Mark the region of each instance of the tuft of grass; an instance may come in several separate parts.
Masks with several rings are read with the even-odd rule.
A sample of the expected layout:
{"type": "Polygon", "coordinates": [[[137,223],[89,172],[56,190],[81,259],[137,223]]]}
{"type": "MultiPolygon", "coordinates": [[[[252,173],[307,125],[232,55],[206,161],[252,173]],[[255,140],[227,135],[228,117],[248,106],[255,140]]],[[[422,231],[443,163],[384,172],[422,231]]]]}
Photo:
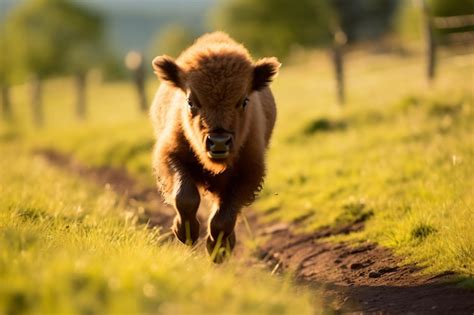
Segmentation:
{"type": "Polygon", "coordinates": [[[411,234],[411,239],[419,241],[423,241],[424,240],[430,235],[436,232],[437,232],[436,228],[428,224],[425,224],[421,223],[412,229],[411,234]]]}
{"type": "Polygon", "coordinates": [[[342,211],[335,219],[334,223],[337,225],[352,223],[356,223],[365,221],[371,217],[374,213],[372,209],[368,208],[363,200],[357,201],[351,200],[342,206],[342,211]]]}

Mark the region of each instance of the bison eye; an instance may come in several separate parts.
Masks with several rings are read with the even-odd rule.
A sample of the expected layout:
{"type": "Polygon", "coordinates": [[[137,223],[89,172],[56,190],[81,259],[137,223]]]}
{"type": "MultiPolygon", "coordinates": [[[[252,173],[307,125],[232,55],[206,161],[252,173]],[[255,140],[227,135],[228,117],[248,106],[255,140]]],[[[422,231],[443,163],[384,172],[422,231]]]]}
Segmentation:
{"type": "Polygon", "coordinates": [[[188,104],[189,108],[193,108],[193,106],[194,106],[192,102],[188,97],[187,102],[187,106],[188,104]]]}
{"type": "Polygon", "coordinates": [[[242,103],[242,107],[244,108],[248,105],[249,101],[250,100],[246,97],[242,103]]]}

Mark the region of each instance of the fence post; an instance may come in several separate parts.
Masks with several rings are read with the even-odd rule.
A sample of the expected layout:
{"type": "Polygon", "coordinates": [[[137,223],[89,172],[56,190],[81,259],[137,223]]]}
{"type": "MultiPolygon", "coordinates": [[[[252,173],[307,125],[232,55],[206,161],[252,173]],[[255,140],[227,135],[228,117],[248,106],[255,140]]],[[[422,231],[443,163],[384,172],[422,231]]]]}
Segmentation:
{"type": "Polygon", "coordinates": [[[10,89],[8,85],[4,83],[1,83],[0,86],[1,99],[2,109],[2,115],[4,120],[7,121],[11,120],[12,116],[11,102],[10,95],[10,89]]]}
{"type": "Polygon", "coordinates": [[[332,52],[332,58],[334,67],[336,83],[337,95],[338,104],[342,106],[345,102],[345,91],[344,68],[344,46],[347,41],[347,37],[345,33],[338,27],[334,33],[333,47],[332,52]]]}
{"type": "Polygon", "coordinates": [[[76,90],[76,114],[78,119],[83,120],[85,119],[87,114],[86,101],[86,73],[82,71],[78,71],[75,75],[74,77],[76,90]]]}
{"type": "Polygon", "coordinates": [[[423,16],[423,33],[425,45],[426,65],[426,73],[428,82],[431,83],[435,79],[436,71],[436,45],[433,28],[433,21],[430,8],[426,0],[421,0],[421,4],[423,16]]]}
{"type": "Polygon", "coordinates": [[[134,84],[137,92],[138,100],[139,107],[141,111],[146,113],[148,109],[146,94],[145,85],[146,74],[144,64],[144,58],[142,53],[135,51],[130,51],[127,55],[125,59],[125,63],[127,67],[132,73],[134,84]]]}
{"type": "Polygon", "coordinates": [[[30,89],[31,102],[33,117],[33,121],[36,127],[42,127],[44,123],[43,109],[42,90],[42,82],[40,76],[34,73],[31,78],[30,85],[31,91],[30,89]]]}

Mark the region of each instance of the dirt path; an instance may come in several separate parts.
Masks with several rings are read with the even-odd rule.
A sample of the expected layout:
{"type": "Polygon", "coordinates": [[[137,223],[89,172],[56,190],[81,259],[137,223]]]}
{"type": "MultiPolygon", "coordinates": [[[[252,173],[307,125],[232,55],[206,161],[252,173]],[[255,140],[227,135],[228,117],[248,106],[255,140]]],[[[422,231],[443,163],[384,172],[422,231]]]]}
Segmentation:
{"type": "MultiPolygon", "coordinates": [[[[282,223],[261,224],[254,213],[248,211],[247,218],[256,236],[266,240],[259,243],[257,256],[259,261],[265,263],[272,271],[285,270],[292,270],[299,280],[313,287],[322,297],[327,306],[339,312],[378,312],[395,314],[408,313],[474,314],[474,292],[459,288],[449,282],[455,275],[448,273],[431,277],[420,275],[418,267],[403,265],[401,259],[394,256],[390,250],[368,243],[355,246],[344,243],[325,243],[324,238],[331,235],[346,234],[363,228],[365,222],[359,222],[336,228],[325,228],[310,234],[295,234],[292,229],[301,221],[290,225],[282,223]]],[[[155,189],[143,186],[124,171],[107,167],[99,168],[87,167],[62,154],[48,150],[36,152],[52,164],[101,185],[107,185],[125,198],[131,204],[138,203],[144,207],[141,217],[153,226],[170,227],[174,214],[174,210],[164,205],[155,189]]],[[[240,231],[238,236],[242,237],[248,233],[240,231]]],[[[240,246],[236,251],[247,250],[240,246]]],[[[243,230],[242,224],[239,228],[243,230]]]]}

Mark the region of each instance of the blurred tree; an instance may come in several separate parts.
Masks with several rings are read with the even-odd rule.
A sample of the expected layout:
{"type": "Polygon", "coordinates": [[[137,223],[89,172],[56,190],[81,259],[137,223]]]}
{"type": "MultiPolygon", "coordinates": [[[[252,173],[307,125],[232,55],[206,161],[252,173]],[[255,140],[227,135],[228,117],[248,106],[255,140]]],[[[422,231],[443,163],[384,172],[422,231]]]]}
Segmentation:
{"type": "Polygon", "coordinates": [[[238,40],[243,42],[259,55],[277,55],[282,59],[289,54],[293,47],[298,46],[306,47],[329,42],[331,38],[330,26],[337,17],[329,2],[325,0],[301,0],[296,3],[291,3],[285,0],[227,0],[217,7],[212,17],[214,26],[228,32],[238,40]]]}
{"type": "Polygon", "coordinates": [[[294,47],[303,47],[326,46],[332,42],[332,57],[337,85],[337,99],[340,104],[344,103],[345,98],[344,77],[344,47],[347,42],[377,38],[386,33],[392,26],[392,20],[398,4],[398,0],[301,0],[294,3],[284,0],[225,0],[219,5],[212,16],[213,25],[228,32],[238,40],[243,42],[258,55],[276,55],[281,59],[285,59],[291,52],[294,47]]]}
{"type": "Polygon", "coordinates": [[[177,24],[173,24],[168,26],[156,33],[150,44],[149,51],[149,55],[154,57],[158,55],[165,54],[176,57],[180,54],[182,50],[186,48],[192,44],[195,37],[192,31],[181,25],[177,24]]]}
{"type": "Polygon", "coordinates": [[[229,0],[216,10],[214,17],[214,22],[218,27],[227,31],[238,40],[242,41],[258,55],[276,55],[283,60],[289,55],[294,47],[313,47],[317,45],[326,45],[332,42],[332,58],[337,90],[337,99],[339,104],[343,104],[345,99],[344,76],[344,46],[348,40],[343,27],[343,17],[334,2],[323,0],[301,0],[296,5],[284,0],[229,0]]]}
{"type": "Polygon", "coordinates": [[[82,118],[85,116],[85,75],[87,70],[102,59],[102,20],[99,16],[68,0],[32,0],[21,4],[15,8],[7,18],[7,32],[12,41],[11,49],[14,60],[16,76],[32,78],[32,102],[35,121],[38,125],[42,125],[42,80],[54,74],[75,74],[77,90],[76,107],[78,116],[82,118]]]}
{"type": "Polygon", "coordinates": [[[343,31],[349,42],[376,38],[383,35],[391,29],[394,15],[399,0],[301,0],[296,3],[291,3],[284,0],[225,0],[216,10],[213,16],[214,25],[227,31],[239,40],[243,41],[259,54],[264,55],[273,53],[282,58],[288,55],[294,46],[312,47],[318,45],[326,45],[334,40],[335,33],[343,31]]]}

